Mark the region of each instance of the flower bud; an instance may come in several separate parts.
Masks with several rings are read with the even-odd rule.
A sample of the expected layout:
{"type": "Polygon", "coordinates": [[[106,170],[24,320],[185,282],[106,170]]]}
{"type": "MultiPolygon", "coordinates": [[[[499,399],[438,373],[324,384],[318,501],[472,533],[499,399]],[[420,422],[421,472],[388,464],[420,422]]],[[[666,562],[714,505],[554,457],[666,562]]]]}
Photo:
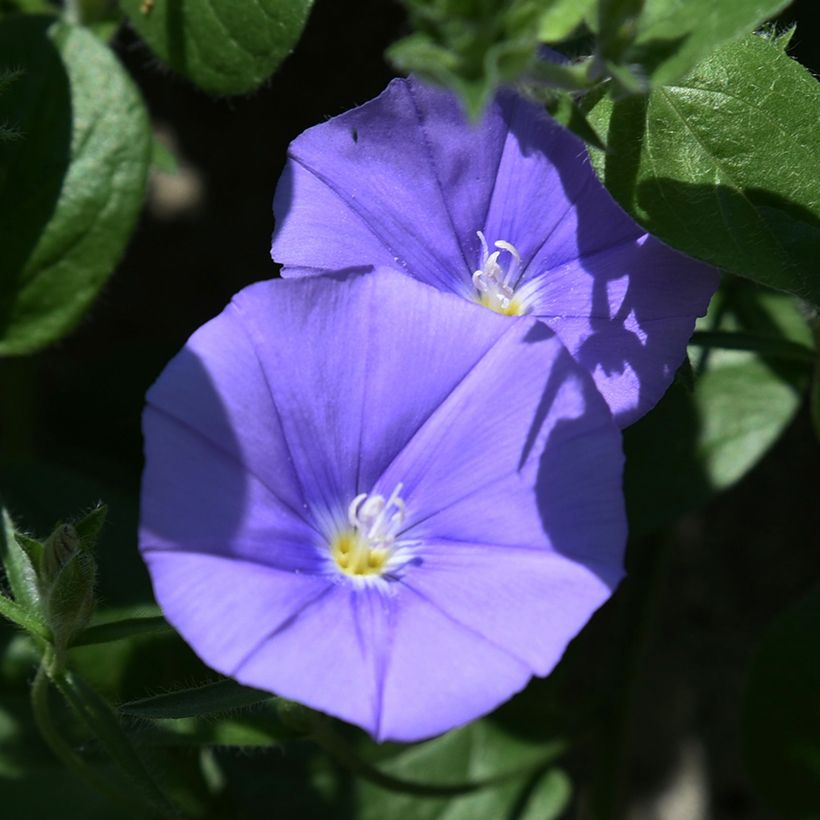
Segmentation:
{"type": "Polygon", "coordinates": [[[40,570],[40,583],[46,618],[58,650],[66,648],[73,637],[88,624],[94,608],[94,590],[96,578],[96,561],[89,551],[83,548],[82,539],[76,528],[70,524],[60,524],[45,542],[40,570]]]}

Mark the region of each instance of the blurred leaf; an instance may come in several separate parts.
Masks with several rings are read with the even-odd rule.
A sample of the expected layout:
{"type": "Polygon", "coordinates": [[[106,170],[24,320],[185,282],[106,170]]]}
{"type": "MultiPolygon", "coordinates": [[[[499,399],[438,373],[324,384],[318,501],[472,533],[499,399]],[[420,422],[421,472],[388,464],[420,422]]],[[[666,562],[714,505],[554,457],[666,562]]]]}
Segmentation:
{"type": "Polygon", "coordinates": [[[245,687],[229,678],[195,687],[173,691],[121,705],[119,711],[126,715],[148,719],[181,718],[228,712],[260,703],[275,698],[271,693],[245,687]]]}
{"type": "Polygon", "coordinates": [[[590,151],[596,171],[622,206],[648,230],[673,247],[739,275],[820,303],[820,282],[816,261],[820,230],[820,143],[817,139],[818,84],[809,73],[766,39],[751,35],[720,50],[677,86],[658,89],[645,98],[628,99],[614,104],[604,97],[589,111],[589,121],[605,138],[609,152],[590,151]]]}
{"type": "Polygon", "coordinates": [[[176,174],[178,170],[178,162],[176,157],[170,149],[154,133],[152,147],[152,157],[151,164],[153,169],[168,174],[176,174]]]}
{"type": "Polygon", "coordinates": [[[605,146],[598,134],[590,124],[582,110],[569,93],[557,93],[547,102],[546,107],[551,116],[559,123],[593,147],[605,150],[605,146]]]}
{"type": "Polygon", "coordinates": [[[157,55],[172,68],[206,91],[221,95],[245,93],[253,90],[266,80],[292,50],[299,38],[309,15],[313,0],[169,0],[121,0],[121,6],[135,29],[157,55]]]}
{"type": "Polygon", "coordinates": [[[144,616],[146,617],[127,618],[106,623],[94,624],[84,630],[72,640],[71,647],[87,646],[128,639],[137,636],[173,631],[172,628],[162,616],[144,616]]]}
{"type": "Polygon", "coordinates": [[[404,0],[416,32],[393,45],[387,52],[389,59],[401,70],[415,73],[431,82],[447,87],[458,93],[471,117],[476,119],[499,85],[516,80],[536,59],[539,20],[543,12],[543,4],[537,0],[513,0],[503,3],[484,0],[404,0]]]}
{"type": "Polygon", "coordinates": [[[297,738],[297,734],[282,724],[272,712],[258,712],[242,717],[198,718],[164,719],[151,721],[148,725],[133,731],[132,737],[135,743],[141,747],[214,746],[256,748],[267,748],[297,738]]]}
{"type": "Polygon", "coordinates": [[[806,820],[820,816],[820,696],[820,588],[816,588],[807,598],[778,618],[765,634],[751,668],[745,706],[745,741],[747,765],[755,787],[779,817],[806,820]]]}
{"type": "Polygon", "coordinates": [[[75,774],[62,766],[40,740],[32,721],[29,700],[24,694],[14,695],[4,692],[0,701],[0,789],[3,817],[12,820],[19,818],[74,820],[111,820],[111,806],[93,794],[75,774]]]}
{"type": "Polygon", "coordinates": [[[546,8],[542,11],[539,21],[538,36],[541,41],[549,43],[561,41],[569,36],[580,25],[588,11],[593,7],[595,0],[553,0],[546,4],[546,8]]]}
{"type": "Polygon", "coordinates": [[[476,818],[546,820],[559,817],[566,808],[571,792],[569,781],[561,771],[555,769],[545,770],[555,751],[536,742],[515,737],[484,719],[430,741],[402,749],[391,758],[378,763],[380,771],[411,783],[443,785],[486,782],[485,786],[463,796],[435,798],[395,792],[364,782],[359,786],[360,809],[357,820],[381,820],[388,817],[392,820],[472,820],[476,818]]]}
{"type": "Polygon", "coordinates": [[[22,132],[19,140],[0,143],[0,355],[29,353],[64,335],[82,316],[121,256],[142,203],[150,153],[150,131],[140,95],[110,50],[87,31],[40,17],[18,16],[0,22],[0,67],[22,67],[24,74],[0,98],[0,119],[22,132]]]}
{"type": "Polygon", "coordinates": [[[720,291],[701,327],[759,339],[758,353],[742,350],[689,348],[697,377],[693,393],[675,382],[655,410],[625,432],[625,488],[631,532],[634,536],[663,526],[737,481],[756,464],[790,422],[799,407],[809,374],[807,364],[776,356],[764,356],[760,352],[779,341],[805,349],[811,345],[811,336],[792,298],[738,282],[720,291]]]}
{"type": "Polygon", "coordinates": [[[808,364],[813,364],[815,360],[815,353],[813,349],[803,344],[780,338],[773,338],[733,331],[710,331],[702,330],[694,333],[690,342],[693,346],[701,348],[714,348],[728,350],[740,350],[759,354],[766,358],[783,359],[808,364]]]}
{"type": "Polygon", "coordinates": [[[594,22],[594,29],[598,36],[598,49],[604,60],[619,60],[636,35],[639,17],[642,11],[645,0],[597,0],[597,14],[593,16],[594,22]]]}
{"type": "Polygon", "coordinates": [[[751,32],[790,4],[791,0],[732,0],[728,2],[716,2],[712,0],[646,0],[643,11],[639,19],[634,43],[625,58],[627,62],[640,64],[651,78],[653,85],[667,84],[678,79],[723,43],[737,39],[751,32]]]}

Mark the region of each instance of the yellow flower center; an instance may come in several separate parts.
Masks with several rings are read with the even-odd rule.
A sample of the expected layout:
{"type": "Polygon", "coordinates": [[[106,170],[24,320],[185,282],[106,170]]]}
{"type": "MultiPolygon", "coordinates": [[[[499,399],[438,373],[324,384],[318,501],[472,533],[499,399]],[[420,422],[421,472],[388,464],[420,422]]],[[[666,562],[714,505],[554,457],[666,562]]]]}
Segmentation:
{"type": "Polygon", "coordinates": [[[366,538],[362,538],[355,530],[346,530],[336,535],[331,544],[331,555],[340,571],[347,575],[355,577],[360,576],[381,575],[389,557],[390,549],[383,547],[373,547],[369,545],[366,538]]]}
{"type": "Polygon", "coordinates": [[[339,530],[330,543],[330,555],[337,569],[342,573],[355,579],[363,580],[374,577],[389,576],[403,566],[411,555],[413,544],[405,540],[397,543],[405,517],[405,505],[400,496],[403,484],[399,483],[388,498],[376,493],[357,495],[349,505],[347,518],[349,526],[339,530]]]}

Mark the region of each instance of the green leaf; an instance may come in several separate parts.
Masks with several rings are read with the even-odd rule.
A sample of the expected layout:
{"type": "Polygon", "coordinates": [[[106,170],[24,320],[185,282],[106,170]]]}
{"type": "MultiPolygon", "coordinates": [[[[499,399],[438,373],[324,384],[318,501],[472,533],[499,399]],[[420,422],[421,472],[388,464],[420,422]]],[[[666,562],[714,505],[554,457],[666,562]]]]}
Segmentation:
{"type": "Polygon", "coordinates": [[[625,62],[641,64],[651,77],[653,85],[668,84],[682,76],[719,46],[751,32],[790,4],[791,0],[732,0],[728,2],[716,2],[712,0],[646,0],[643,11],[638,21],[637,33],[632,47],[625,57],[625,62]]]}
{"type": "Polygon", "coordinates": [[[678,85],[654,90],[648,97],[613,102],[602,98],[589,112],[589,121],[606,139],[608,153],[591,152],[596,171],[619,203],[648,230],[675,248],[739,275],[820,303],[820,280],[815,263],[820,234],[820,143],[816,137],[820,89],[809,73],[769,41],[753,35],[723,48],[678,85]]]}
{"type": "Polygon", "coordinates": [[[755,787],[779,817],[806,820],[820,816],[820,698],[820,588],[815,588],[806,599],[786,612],[767,630],[751,667],[745,706],[745,743],[747,766],[755,787]]]}
{"type": "Polygon", "coordinates": [[[0,355],[30,353],[66,333],[81,317],[121,256],[142,203],[150,154],[150,131],[141,97],[111,51],[86,30],[38,17],[18,16],[0,22],[0,67],[23,67],[23,76],[0,97],[0,119],[21,131],[21,139],[0,143],[0,355]]]}
{"type": "MultiPolygon", "coordinates": [[[[47,634],[42,614],[42,605],[36,569],[28,553],[18,541],[13,523],[5,509],[0,504],[0,556],[8,584],[14,597],[14,604],[39,628],[32,631],[41,636],[47,634]]],[[[18,617],[12,619],[20,624],[30,628],[21,622],[18,617]]]]}
{"type": "Polygon", "coordinates": [[[784,346],[790,351],[811,349],[811,336],[799,311],[789,296],[765,291],[737,281],[720,291],[708,316],[698,325],[707,331],[739,335],[747,348],[749,338],[757,340],[754,352],[742,349],[707,349],[691,346],[690,353],[697,377],[693,393],[676,382],[654,410],[624,433],[626,455],[625,488],[631,533],[637,535],[661,527],[734,483],[753,467],[776,440],[799,409],[810,371],[805,359],[797,361],[781,355],[784,346]]]}
{"type": "Polygon", "coordinates": [[[542,820],[559,817],[566,808],[571,790],[566,776],[557,769],[545,770],[551,756],[542,744],[511,735],[487,720],[483,720],[430,741],[402,749],[391,758],[378,763],[380,771],[406,782],[431,785],[464,784],[486,784],[462,796],[435,798],[391,791],[364,781],[359,786],[360,811],[358,820],[381,820],[388,817],[392,820],[471,820],[475,818],[504,818],[510,816],[542,820]]]}
{"type": "Polygon", "coordinates": [[[141,0],[121,0],[121,6],[135,29],[157,55],[172,68],[208,92],[222,95],[246,93],[256,88],[268,78],[295,46],[307,20],[313,0],[160,0],[150,5],[141,0]]]}
{"type": "Polygon", "coordinates": [[[596,0],[552,0],[542,13],[539,21],[538,36],[541,41],[551,43],[560,41],[568,37],[581,23],[596,0]]]}
{"type": "Polygon", "coordinates": [[[275,698],[270,693],[245,687],[230,679],[226,679],[199,686],[170,692],[120,705],[119,710],[122,714],[147,719],[169,719],[193,717],[226,712],[251,706],[275,698]]]}

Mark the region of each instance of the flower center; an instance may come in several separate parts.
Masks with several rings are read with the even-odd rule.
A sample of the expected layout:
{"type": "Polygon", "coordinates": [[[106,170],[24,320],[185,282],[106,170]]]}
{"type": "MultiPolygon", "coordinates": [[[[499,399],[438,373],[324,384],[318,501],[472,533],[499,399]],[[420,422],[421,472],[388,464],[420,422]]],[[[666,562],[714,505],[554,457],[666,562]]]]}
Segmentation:
{"type": "Polygon", "coordinates": [[[351,527],[337,534],[331,542],[331,555],[337,567],[342,573],[355,578],[363,578],[369,576],[384,576],[396,563],[393,559],[404,550],[396,549],[396,540],[405,518],[405,505],[399,494],[403,488],[400,482],[388,499],[378,494],[363,493],[355,497],[348,508],[348,521],[351,527]]]}
{"type": "Polygon", "coordinates": [[[520,255],[515,246],[505,240],[499,240],[494,243],[496,250],[490,253],[486,239],[482,231],[476,231],[482,246],[481,268],[473,273],[472,280],[478,294],[478,301],[483,305],[503,315],[520,315],[525,312],[519,300],[515,298],[514,286],[517,280],[521,259],[520,255]],[[510,258],[506,270],[499,262],[502,252],[507,252],[510,258]]]}

